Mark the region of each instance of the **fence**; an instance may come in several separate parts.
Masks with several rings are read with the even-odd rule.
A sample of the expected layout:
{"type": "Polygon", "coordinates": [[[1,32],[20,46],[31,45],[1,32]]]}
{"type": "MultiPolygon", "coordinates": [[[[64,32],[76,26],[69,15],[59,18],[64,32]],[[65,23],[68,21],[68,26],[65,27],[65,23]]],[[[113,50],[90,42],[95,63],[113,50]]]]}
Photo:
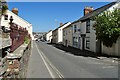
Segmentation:
{"type": "Polygon", "coordinates": [[[10,27],[11,31],[10,32],[10,37],[12,41],[12,44],[10,48],[10,52],[12,52],[16,49],[22,44],[24,43],[24,41],[25,37],[29,36],[28,33],[28,31],[26,30],[27,29],[20,26],[16,25],[18,24],[12,23],[10,27]]]}

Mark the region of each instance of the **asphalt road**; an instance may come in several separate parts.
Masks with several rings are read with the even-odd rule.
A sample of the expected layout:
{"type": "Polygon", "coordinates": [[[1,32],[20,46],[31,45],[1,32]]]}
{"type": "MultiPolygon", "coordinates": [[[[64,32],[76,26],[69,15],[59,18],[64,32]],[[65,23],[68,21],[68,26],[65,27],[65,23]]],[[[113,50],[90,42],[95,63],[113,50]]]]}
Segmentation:
{"type": "Polygon", "coordinates": [[[39,54],[39,53],[34,43],[32,45],[32,52],[30,56],[28,67],[27,74],[27,78],[51,78],[51,77],[42,59],[40,55],[39,54]]]}
{"type": "Polygon", "coordinates": [[[33,41],[33,48],[31,58],[29,62],[28,75],[28,77],[37,77],[41,78],[44,77],[50,78],[50,77],[54,78],[56,77],[73,78],[118,78],[118,63],[108,62],[104,60],[103,61],[95,58],[89,57],[77,56],[70,54],[69,53],[56,48],[51,45],[45,44],[47,43],[37,42],[33,41]]]}

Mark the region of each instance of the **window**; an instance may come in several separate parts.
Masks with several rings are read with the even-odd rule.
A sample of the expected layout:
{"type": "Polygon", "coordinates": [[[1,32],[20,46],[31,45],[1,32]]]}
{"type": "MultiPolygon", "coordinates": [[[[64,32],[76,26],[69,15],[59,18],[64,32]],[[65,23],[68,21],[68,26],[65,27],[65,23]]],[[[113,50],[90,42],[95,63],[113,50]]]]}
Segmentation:
{"type": "Polygon", "coordinates": [[[65,36],[65,29],[63,32],[63,36],[65,36]]]}
{"type": "Polygon", "coordinates": [[[80,32],[80,29],[78,29],[78,32],[80,32]]]}
{"type": "Polygon", "coordinates": [[[78,26],[74,25],[74,34],[77,30],[77,27],[78,26]]]}
{"type": "Polygon", "coordinates": [[[67,34],[67,29],[66,31],[66,36],[67,34]]]}
{"type": "Polygon", "coordinates": [[[86,40],[86,48],[89,49],[90,49],[90,37],[87,37],[86,40]]]}
{"type": "Polygon", "coordinates": [[[4,15],[4,20],[8,20],[8,15],[4,15]]]}
{"type": "Polygon", "coordinates": [[[75,45],[74,41],[75,43],[75,37],[73,37],[73,45],[75,45]]]}
{"type": "Polygon", "coordinates": [[[90,20],[87,20],[86,23],[86,33],[90,33],[90,20]]]}
{"type": "Polygon", "coordinates": [[[73,29],[71,28],[69,28],[69,32],[70,34],[73,29]]]}
{"type": "Polygon", "coordinates": [[[78,45],[78,38],[77,37],[73,37],[73,45],[77,47],[78,45]]]}
{"type": "Polygon", "coordinates": [[[69,34],[71,31],[72,30],[69,30],[69,34]]]}

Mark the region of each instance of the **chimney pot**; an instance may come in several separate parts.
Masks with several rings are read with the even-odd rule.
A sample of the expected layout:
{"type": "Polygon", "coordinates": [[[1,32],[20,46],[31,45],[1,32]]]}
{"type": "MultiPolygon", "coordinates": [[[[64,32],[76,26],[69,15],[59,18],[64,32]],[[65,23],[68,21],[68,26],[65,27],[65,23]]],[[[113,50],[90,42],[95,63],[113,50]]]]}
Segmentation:
{"type": "Polygon", "coordinates": [[[86,6],[84,9],[84,16],[89,13],[93,11],[93,7],[86,6]]]}
{"type": "Polygon", "coordinates": [[[64,24],[61,22],[60,25],[61,26],[64,24]]]}
{"type": "Polygon", "coordinates": [[[14,14],[18,15],[18,8],[13,8],[12,11],[14,14]]]}

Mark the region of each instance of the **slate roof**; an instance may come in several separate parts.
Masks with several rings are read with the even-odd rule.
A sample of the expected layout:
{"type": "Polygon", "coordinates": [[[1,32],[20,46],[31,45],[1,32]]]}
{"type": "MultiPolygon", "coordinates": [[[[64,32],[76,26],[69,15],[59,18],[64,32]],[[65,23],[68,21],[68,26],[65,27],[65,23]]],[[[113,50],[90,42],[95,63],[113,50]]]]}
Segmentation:
{"type": "Polygon", "coordinates": [[[59,28],[63,26],[68,23],[70,22],[67,22],[58,27],[59,28]]]}
{"type": "Polygon", "coordinates": [[[78,21],[83,21],[92,17],[98,15],[106,10],[118,2],[112,2],[108,4],[99,8],[94,10],[91,12],[80,18],[78,21]]]}
{"type": "Polygon", "coordinates": [[[63,26],[68,23],[70,22],[67,22],[63,24],[54,30],[53,31],[53,32],[57,30],[59,28],[63,26]]]}

